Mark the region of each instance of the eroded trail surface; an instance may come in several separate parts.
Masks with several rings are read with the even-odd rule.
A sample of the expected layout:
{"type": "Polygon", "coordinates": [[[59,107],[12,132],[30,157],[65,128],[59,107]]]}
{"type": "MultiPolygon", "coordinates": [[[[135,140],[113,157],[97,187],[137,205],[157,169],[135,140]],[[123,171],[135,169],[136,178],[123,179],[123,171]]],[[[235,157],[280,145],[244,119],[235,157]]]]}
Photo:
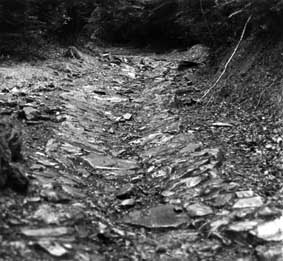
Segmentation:
{"type": "Polygon", "coordinates": [[[0,243],[0,260],[76,260],[83,261],[106,260],[258,260],[269,260],[275,256],[282,258],[283,220],[281,216],[280,177],[276,177],[279,164],[281,140],[279,127],[274,125],[269,134],[264,127],[272,120],[260,115],[247,115],[238,108],[208,108],[195,102],[201,89],[192,70],[177,72],[178,60],[170,56],[122,55],[105,53],[95,57],[84,54],[82,60],[66,59],[35,64],[3,65],[0,69],[2,81],[0,101],[3,105],[1,113],[9,114],[12,110],[20,110],[23,119],[25,157],[27,164],[26,171],[32,182],[27,196],[19,196],[8,190],[1,193],[0,243]],[[270,158],[276,151],[278,157],[270,158]]]}

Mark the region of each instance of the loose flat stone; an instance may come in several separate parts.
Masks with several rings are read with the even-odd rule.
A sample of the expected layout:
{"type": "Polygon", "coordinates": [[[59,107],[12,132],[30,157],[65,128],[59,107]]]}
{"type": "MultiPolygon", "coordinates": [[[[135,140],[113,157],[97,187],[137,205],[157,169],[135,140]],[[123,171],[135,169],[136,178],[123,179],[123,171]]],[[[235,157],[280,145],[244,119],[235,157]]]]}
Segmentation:
{"type": "Polygon", "coordinates": [[[35,171],[39,170],[40,171],[44,170],[45,168],[46,170],[46,167],[40,164],[33,164],[30,168],[30,170],[35,171]]]}
{"type": "Polygon", "coordinates": [[[51,240],[42,239],[38,241],[37,244],[48,253],[53,256],[56,257],[62,257],[68,253],[68,252],[63,246],[56,242],[51,240]]]}
{"type": "Polygon", "coordinates": [[[23,111],[27,120],[36,120],[39,113],[40,112],[36,109],[32,107],[25,107],[24,106],[23,111]]]}
{"type": "Polygon", "coordinates": [[[258,258],[259,261],[282,261],[283,259],[283,245],[281,244],[274,244],[276,245],[264,246],[264,245],[256,247],[256,254],[258,258]]]}
{"type": "Polygon", "coordinates": [[[62,150],[63,150],[68,153],[77,155],[81,155],[82,153],[82,149],[78,147],[74,146],[73,145],[68,143],[65,143],[61,145],[62,150]]]}
{"type": "Polygon", "coordinates": [[[21,233],[26,236],[33,237],[58,237],[66,235],[71,233],[72,231],[73,230],[67,227],[53,227],[55,228],[49,227],[51,228],[41,228],[37,229],[27,228],[23,228],[21,229],[21,233]]]}
{"type": "Polygon", "coordinates": [[[170,191],[166,190],[164,191],[160,194],[164,197],[169,197],[175,195],[175,192],[170,191]]]}
{"type": "Polygon", "coordinates": [[[73,198],[79,199],[87,197],[86,196],[86,195],[83,191],[79,189],[74,186],[66,184],[62,185],[62,189],[64,193],[65,192],[68,196],[69,195],[73,198]]]}
{"type": "Polygon", "coordinates": [[[136,161],[130,160],[124,160],[105,155],[94,153],[92,153],[82,158],[85,162],[89,164],[93,169],[110,170],[118,170],[123,169],[127,170],[136,169],[137,165],[136,161]]]}
{"type": "Polygon", "coordinates": [[[238,208],[240,209],[235,209],[235,210],[231,212],[231,216],[232,216],[240,220],[243,220],[247,218],[252,215],[255,211],[255,209],[253,208],[238,208]]]}
{"type": "Polygon", "coordinates": [[[212,157],[215,160],[220,163],[222,163],[224,161],[225,157],[223,149],[219,147],[219,148],[206,149],[199,151],[193,153],[192,156],[195,157],[199,157],[208,155],[212,157]]]}
{"type": "Polygon", "coordinates": [[[196,203],[194,204],[185,206],[186,209],[189,215],[189,216],[194,217],[199,217],[206,216],[212,214],[213,214],[213,210],[208,206],[202,203],[196,203]]]}
{"type": "Polygon", "coordinates": [[[177,121],[170,124],[171,125],[166,125],[164,131],[163,131],[164,133],[175,134],[179,132],[180,128],[180,123],[181,122],[177,121]]]}
{"type": "Polygon", "coordinates": [[[49,202],[60,203],[65,203],[70,201],[72,199],[65,193],[61,191],[56,191],[52,189],[42,189],[40,193],[40,196],[45,199],[45,200],[49,202]]]}
{"type": "Polygon", "coordinates": [[[133,192],[134,188],[135,188],[133,184],[127,184],[125,185],[117,192],[116,197],[119,199],[125,199],[129,197],[133,192]]]}
{"type": "Polygon", "coordinates": [[[130,140],[130,144],[138,144],[142,146],[147,145],[145,144],[149,143],[155,139],[159,138],[161,139],[163,135],[161,132],[155,132],[157,133],[152,133],[144,137],[131,141],[130,140]]]}
{"type": "Polygon", "coordinates": [[[271,218],[280,217],[282,215],[282,211],[280,209],[272,207],[264,206],[264,207],[258,210],[257,213],[258,216],[264,218],[271,218]]]}
{"type": "Polygon", "coordinates": [[[248,191],[240,191],[236,192],[236,196],[239,198],[249,198],[254,197],[254,192],[250,190],[246,190],[248,191]]]}
{"type": "Polygon", "coordinates": [[[186,185],[187,188],[192,188],[198,185],[202,182],[203,178],[199,176],[195,177],[193,177],[185,179],[184,181],[186,185]]]}
{"type": "Polygon", "coordinates": [[[187,178],[175,183],[171,186],[169,190],[172,190],[180,186],[183,186],[181,185],[188,187],[186,188],[191,188],[195,187],[201,183],[203,179],[201,176],[196,176],[198,177],[193,177],[187,178]]]}
{"type": "Polygon", "coordinates": [[[257,226],[254,230],[250,232],[252,234],[258,238],[263,240],[266,241],[282,241],[283,239],[283,216],[279,218],[268,222],[263,223],[257,226]]]}
{"type": "Polygon", "coordinates": [[[232,201],[233,197],[232,193],[228,193],[226,194],[222,194],[218,195],[215,197],[213,199],[211,203],[214,207],[222,207],[228,204],[232,201]]]}
{"type": "Polygon", "coordinates": [[[120,204],[120,206],[125,208],[129,208],[134,206],[136,202],[135,199],[131,198],[132,199],[127,199],[123,200],[120,204]]]}
{"type": "Polygon", "coordinates": [[[203,143],[191,143],[189,144],[182,149],[181,148],[180,153],[186,154],[194,152],[200,148],[201,148],[202,144],[203,143]]]}
{"type": "Polygon", "coordinates": [[[218,232],[218,229],[223,226],[228,225],[230,222],[230,218],[225,216],[224,217],[220,217],[219,219],[214,220],[209,224],[210,230],[210,232],[218,232]]]}
{"type": "Polygon", "coordinates": [[[131,120],[133,115],[129,113],[127,113],[123,115],[123,119],[126,120],[131,120]]]}
{"type": "Polygon", "coordinates": [[[94,93],[92,95],[92,98],[97,100],[102,101],[106,103],[108,102],[117,103],[125,102],[129,99],[118,96],[102,96],[98,94],[94,93]]]}
{"type": "Polygon", "coordinates": [[[233,209],[242,208],[254,208],[261,207],[263,205],[263,201],[261,197],[257,196],[257,197],[246,198],[240,199],[233,205],[233,209]]]}
{"type": "Polygon", "coordinates": [[[137,226],[142,227],[153,229],[172,228],[177,228],[184,224],[189,223],[189,218],[185,213],[181,212],[176,212],[174,205],[161,205],[156,207],[145,210],[139,211],[135,211],[129,214],[129,216],[124,219],[124,223],[125,223],[137,226]]]}
{"type": "Polygon", "coordinates": [[[38,207],[33,216],[34,219],[41,220],[45,222],[47,224],[60,224],[60,222],[62,222],[70,220],[75,221],[83,217],[83,210],[80,208],[72,206],[69,206],[57,204],[55,205],[43,204],[38,207]]]}
{"type": "Polygon", "coordinates": [[[42,204],[44,205],[40,205],[36,212],[34,213],[33,218],[36,219],[44,221],[47,224],[59,224],[60,220],[60,215],[59,211],[55,211],[52,207],[46,204],[42,204]]]}
{"type": "Polygon", "coordinates": [[[82,89],[89,91],[90,91],[99,95],[105,95],[107,94],[105,90],[97,87],[98,86],[92,85],[84,85],[86,86],[82,86],[82,89]]]}
{"type": "Polygon", "coordinates": [[[129,77],[129,78],[134,79],[136,78],[135,68],[134,68],[131,66],[124,64],[123,65],[122,69],[123,75],[125,75],[129,77]]]}
{"type": "Polygon", "coordinates": [[[233,127],[233,125],[229,123],[225,122],[216,122],[211,125],[214,127],[229,127],[229,128],[233,127]]]}
{"type": "Polygon", "coordinates": [[[260,221],[258,220],[247,220],[249,221],[244,221],[236,222],[228,226],[228,227],[227,231],[240,232],[245,232],[249,231],[253,229],[258,225],[260,221]]]}

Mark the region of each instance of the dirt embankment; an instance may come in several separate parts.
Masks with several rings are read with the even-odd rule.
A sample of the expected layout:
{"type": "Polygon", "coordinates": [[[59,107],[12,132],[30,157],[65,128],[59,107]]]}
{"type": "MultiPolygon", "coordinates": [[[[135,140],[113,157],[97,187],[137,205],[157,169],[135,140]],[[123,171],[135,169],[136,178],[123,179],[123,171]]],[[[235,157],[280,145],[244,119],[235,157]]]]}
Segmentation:
{"type": "Polygon", "coordinates": [[[214,58],[211,67],[205,71],[205,77],[207,80],[207,72],[211,76],[208,85],[213,86],[217,79],[219,80],[221,73],[223,74],[219,82],[212,89],[208,96],[216,98],[217,102],[222,101],[230,103],[234,103],[242,105],[245,109],[252,110],[261,108],[262,109],[277,113],[282,110],[282,88],[283,74],[282,70],[283,62],[282,58],[283,54],[283,38],[272,33],[261,36],[251,36],[241,42],[239,48],[232,58],[232,54],[235,49],[237,42],[228,47],[221,47],[213,54],[214,58]],[[230,57],[232,60],[228,63],[230,57]]]}

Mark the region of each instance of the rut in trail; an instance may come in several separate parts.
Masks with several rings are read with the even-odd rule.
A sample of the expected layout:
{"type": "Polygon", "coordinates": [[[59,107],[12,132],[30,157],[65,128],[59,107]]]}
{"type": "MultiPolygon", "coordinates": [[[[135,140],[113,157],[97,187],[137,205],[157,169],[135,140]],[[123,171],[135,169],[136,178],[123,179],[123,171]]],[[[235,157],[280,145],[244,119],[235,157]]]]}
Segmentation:
{"type": "Polygon", "coordinates": [[[274,204],[274,198],[279,202],[280,192],[275,191],[271,198],[258,189],[260,185],[253,183],[261,175],[250,161],[259,162],[261,155],[249,151],[250,158],[241,154],[246,151],[245,143],[240,141],[243,132],[255,131],[254,125],[244,124],[247,118],[239,108],[208,108],[196,101],[202,90],[195,71],[202,68],[179,68],[180,64],[184,64],[182,53],[167,55],[141,54],[123,55],[106,53],[95,57],[83,54],[77,59],[50,60],[36,65],[18,65],[17,74],[11,68],[2,67],[0,71],[11,76],[7,81],[8,96],[12,99],[16,96],[21,105],[19,109],[24,117],[24,141],[28,166],[26,171],[31,182],[30,189],[26,197],[16,196],[13,200],[8,193],[0,197],[6,210],[2,217],[3,236],[1,240],[3,260],[54,260],[59,257],[65,260],[254,260],[269,260],[270,255],[280,255],[280,242],[282,238],[282,229],[281,207],[274,204]],[[15,89],[14,84],[21,79],[21,85],[15,89]]]}

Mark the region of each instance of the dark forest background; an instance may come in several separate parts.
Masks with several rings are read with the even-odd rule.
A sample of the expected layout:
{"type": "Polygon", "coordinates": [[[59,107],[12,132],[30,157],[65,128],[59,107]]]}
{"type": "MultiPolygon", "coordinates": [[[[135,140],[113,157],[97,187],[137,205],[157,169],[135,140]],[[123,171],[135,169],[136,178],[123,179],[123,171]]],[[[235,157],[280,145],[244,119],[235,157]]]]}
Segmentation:
{"type": "Polygon", "coordinates": [[[168,47],[179,47],[191,45],[197,42],[205,43],[210,46],[216,46],[224,42],[228,43],[238,37],[247,18],[252,15],[252,22],[248,32],[255,34],[264,34],[270,32],[274,35],[274,29],[280,34],[283,23],[282,13],[283,1],[278,0],[168,0],[44,0],[0,0],[0,53],[10,53],[23,51],[28,47],[42,45],[49,41],[55,41],[66,44],[75,44],[78,40],[91,41],[99,44],[110,43],[133,44],[143,46],[151,45],[153,46],[162,44],[168,47]]]}

